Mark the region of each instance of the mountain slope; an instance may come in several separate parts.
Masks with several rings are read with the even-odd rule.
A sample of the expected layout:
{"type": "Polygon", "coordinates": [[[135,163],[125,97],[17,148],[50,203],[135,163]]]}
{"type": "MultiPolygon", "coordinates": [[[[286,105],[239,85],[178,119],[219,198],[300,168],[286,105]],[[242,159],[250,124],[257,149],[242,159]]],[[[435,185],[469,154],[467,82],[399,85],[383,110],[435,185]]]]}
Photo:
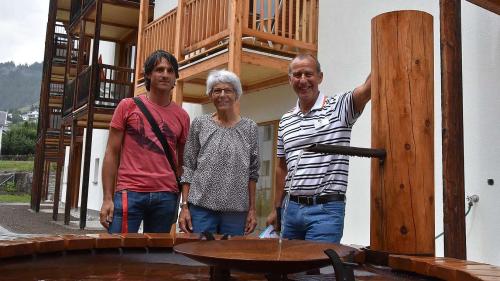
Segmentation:
{"type": "Polygon", "coordinates": [[[38,105],[39,100],[41,77],[42,79],[42,64],[37,62],[30,65],[16,65],[12,62],[6,62],[4,63],[0,63],[0,110],[4,111],[33,105],[34,104],[38,105]]]}

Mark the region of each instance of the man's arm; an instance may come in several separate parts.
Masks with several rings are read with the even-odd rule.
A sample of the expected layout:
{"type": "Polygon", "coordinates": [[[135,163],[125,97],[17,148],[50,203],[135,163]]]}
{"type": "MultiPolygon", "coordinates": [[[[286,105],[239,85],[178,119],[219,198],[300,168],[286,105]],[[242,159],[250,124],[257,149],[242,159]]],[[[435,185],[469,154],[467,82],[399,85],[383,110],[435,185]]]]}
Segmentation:
{"type": "Polygon", "coordinates": [[[104,158],[102,171],[103,193],[103,201],[100,213],[100,222],[107,230],[109,227],[109,223],[112,221],[114,208],[113,200],[113,196],[115,185],[117,172],[120,159],[120,155],[124,131],[110,127],[107,145],[104,158]]]}
{"type": "Polygon", "coordinates": [[[354,107],[355,113],[359,113],[362,112],[366,104],[371,98],[371,74],[369,74],[365,82],[354,90],[353,97],[354,107]]]}
{"type": "Polygon", "coordinates": [[[266,222],[267,225],[273,224],[274,228],[278,230],[280,229],[280,225],[278,225],[277,218],[276,208],[280,208],[281,207],[284,194],[285,179],[287,174],[287,167],[286,162],[284,157],[279,157],[276,166],[276,182],[275,195],[274,206],[273,210],[269,215],[266,222]]]}

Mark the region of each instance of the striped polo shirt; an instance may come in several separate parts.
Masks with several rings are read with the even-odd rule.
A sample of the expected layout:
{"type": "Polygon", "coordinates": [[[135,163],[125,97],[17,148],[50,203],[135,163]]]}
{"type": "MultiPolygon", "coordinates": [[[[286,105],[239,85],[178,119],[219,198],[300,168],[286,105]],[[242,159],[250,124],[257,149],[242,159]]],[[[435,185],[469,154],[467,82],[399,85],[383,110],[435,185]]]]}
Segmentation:
{"type": "Polygon", "coordinates": [[[347,188],[349,161],[348,156],[323,154],[319,153],[304,152],[291,182],[293,173],[301,150],[315,143],[320,144],[349,145],[352,127],[360,113],[355,113],[352,96],[353,90],[333,97],[327,97],[320,93],[313,107],[308,113],[304,114],[300,110],[298,100],[296,107],[283,115],[280,121],[278,130],[277,157],[285,157],[288,171],[286,178],[285,191],[289,191],[291,185],[291,195],[322,195],[336,193],[345,193],[347,188]]]}

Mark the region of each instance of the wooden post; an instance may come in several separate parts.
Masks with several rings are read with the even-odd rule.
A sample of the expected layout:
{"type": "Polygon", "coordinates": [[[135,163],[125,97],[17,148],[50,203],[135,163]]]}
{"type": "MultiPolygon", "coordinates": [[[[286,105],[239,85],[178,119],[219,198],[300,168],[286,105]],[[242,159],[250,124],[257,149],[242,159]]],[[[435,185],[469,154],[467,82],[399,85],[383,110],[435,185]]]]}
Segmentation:
{"type": "Polygon", "coordinates": [[[466,241],[465,208],[464,167],[463,117],[462,61],[461,34],[461,4],[459,0],[440,0],[441,57],[441,98],[442,120],[442,150],[443,172],[443,200],[444,256],[462,259],[466,259],[466,241]]]}
{"type": "Polygon", "coordinates": [[[229,50],[228,59],[228,70],[233,71],[236,75],[240,76],[241,69],[242,35],[242,21],[243,1],[239,0],[230,0],[229,17],[229,39],[228,52],[229,50]]]}
{"type": "MultiPolygon", "coordinates": [[[[183,37],[184,17],[185,9],[184,0],[178,0],[177,12],[176,19],[176,26],[174,46],[174,55],[179,62],[182,58],[183,54],[183,37]]],[[[183,101],[183,89],[184,83],[182,80],[178,80],[172,94],[172,99],[179,105],[181,105],[183,101]]]]}
{"type": "Polygon", "coordinates": [[[382,164],[376,159],[372,159],[371,178],[371,250],[400,254],[434,255],[435,250],[434,235],[434,157],[433,56],[433,20],[431,15],[418,11],[397,11],[379,15],[372,20],[372,147],[387,149],[387,157],[382,164]]]}
{"type": "Polygon", "coordinates": [[[93,125],[95,106],[95,99],[96,95],[99,91],[100,79],[99,50],[100,42],[101,24],[102,20],[103,0],[96,0],[96,7],[95,24],[92,59],[91,82],[88,96],[87,107],[87,122],[85,140],[85,148],[83,162],[83,174],[80,213],[80,229],[84,229],[86,225],[86,221],[88,197],[90,166],[90,160],[92,147],[93,125]]]}
{"type": "Polygon", "coordinates": [[[54,221],[58,221],[59,205],[60,198],[61,182],[61,177],[63,166],[64,166],[65,148],[64,137],[65,139],[65,127],[63,122],[61,122],[60,126],[59,139],[59,143],[57,155],[57,163],[56,176],[54,196],[53,203],[53,212],[52,217],[54,221]]]}
{"type": "Polygon", "coordinates": [[[49,6],[48,18],[46,30],[46,35],[44,59],[43,70],[43,78],[41,88],[39,109],[38,132],[37,142],[35,148],[34,169],[32,187],[32,197],[30,207],[38,213],[40,209],[41,197],[42,190],[44,189],[42,182],[43,164],[45,161],[45,145],[46,135],[49,119],[49,110],[48,106],[49,94],[52,70],[52,66],[54,42],[54,36],[56,21],[57,5],[57,1],[51,0],[49,6]]]}
{"type": "Polygon", "coordinates": [[[140,75],[142,71],[143,65],[142,67],[143,62],[142,58],[144,58],[142,40],[143,42],[143,31],[148,22],[149,14],[149,0],[141,0],[140,3],[139,21],[138,25],[137,38],[135,65],[135,88],[137,88],[140,75]]]}

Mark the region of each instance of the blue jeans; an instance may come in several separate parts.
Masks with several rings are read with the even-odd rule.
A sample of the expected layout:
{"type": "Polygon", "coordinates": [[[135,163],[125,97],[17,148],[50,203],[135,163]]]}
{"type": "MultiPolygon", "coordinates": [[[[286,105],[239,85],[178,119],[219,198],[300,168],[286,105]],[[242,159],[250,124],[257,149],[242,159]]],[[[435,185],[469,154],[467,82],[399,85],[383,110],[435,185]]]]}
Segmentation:
{"type": "Polygon", "coordinates": [[[115,193],[114,198],[114,207],[113,220],[109,228],[109,233],[137,233],[143,220],[143,231],[146,233],[166,233],[170,232],[171,226],[174,222],[174,218],[177,211],[177,194],[169,192],[146,192],[120,191],[115,193]],[[126,225],[123,222],[124,210],[122,201],[125,192],[126,192],[127,202],[128,207],[126,211],[127,220],[126,225]],[[122,229],[122,226],[126,227],[128,229],[122,229]]]}
{"type": "Polygon", "coordinates": [[[323,204],[309,205],[305,205],[290,201],[287,210],[282,209],[283,218],[284,220],[283,237],[289,239],[310,240],[335,243],[340,243],[343,233],[345,210],[345,201],[334,201],[323,204]]]}
{"type": "Polygon", "coordinates": [[[234,236],[243,235],[246,223],[246,219],[248,212],[227,212],[215,211],[191,204],[190,203],[189,207],[194,233],[200,233],[206,231],[219,234],[228,234],[234,236]]]}

